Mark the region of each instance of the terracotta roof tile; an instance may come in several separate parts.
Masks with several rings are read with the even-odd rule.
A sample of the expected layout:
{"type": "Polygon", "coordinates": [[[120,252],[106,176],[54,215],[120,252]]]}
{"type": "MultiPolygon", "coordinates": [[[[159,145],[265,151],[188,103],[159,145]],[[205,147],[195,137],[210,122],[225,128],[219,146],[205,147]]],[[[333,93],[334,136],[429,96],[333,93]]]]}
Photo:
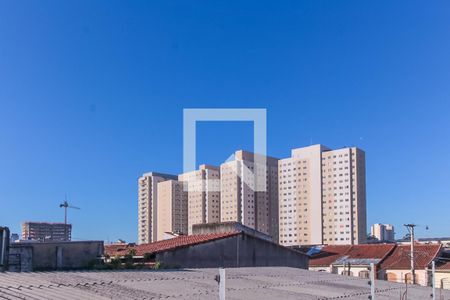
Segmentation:
{"type": "Polygon", "coordinates": [[[345,254],[348,258],[353,259],[383,259],[395,248],[395,244],[368,244],[364,245],[356,245],[352,246],[350,250],[345,254]]]}
{"type": "MultiPolygon", "coordinates": [[[[410,245],[398,245],[392,254],[387,257],[381,265],[382,269],[410,269],[410,245]]],[[[415,267],[418,269],[425,269],[431,262],[437,256],[441,249],[441,245],[436,245],[416,244],[414,253],[415,255],[415,267]]]]}
{"type": "Polygon", "coordinates": [[[229,232],[225,233],[218,233],[195,235],[181,236],[174,238],[166,240],[159,241],[152,243],[133,246],[127,245],[105,245],[105,253],[111,257],[117,255],[122,256],[128,253],[133,249],[135,250],[137,256],[142,256],[147,253],[151,253],[151,254],[169,250],[203,243],[219,239],[221,239],[233,236],[240,234],[240,232],[229,232]]]}
{"type": "Polygon", "coordinates": [[[447,261],[447,262],[437,265],[436,268],[438,270],[443,270],[450,271],[450,261],[447,261]]]}
{"type": "Polygon", "coordinates": [[[323,247],[319,253],[312,256],[309,261],[309,266],[313,267],[316,266],[328,266],[338,259],[344,256],[347,251],[349,251],[352,246],[350,245],[328,245],[323,247]]]}

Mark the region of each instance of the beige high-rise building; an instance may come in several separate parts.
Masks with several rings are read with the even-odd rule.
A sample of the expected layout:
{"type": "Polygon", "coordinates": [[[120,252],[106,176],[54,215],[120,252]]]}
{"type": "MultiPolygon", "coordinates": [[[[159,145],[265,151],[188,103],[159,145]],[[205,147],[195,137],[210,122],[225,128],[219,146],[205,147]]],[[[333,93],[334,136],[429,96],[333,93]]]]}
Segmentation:
{"type": "Polygon", "coordinates": [[[272,236],[274,241],[278,241],[278,159],[270,157],[266,157],[266,164],[261,166],[255,159],[255,154],[241,150],[235,152],[233,159],[220,165],[221,213],[220,217],[222,222],[233,221],[241,222],[244,225],[272,236]],[[265,191],[259,191],[255,182],[257,177],[262,177],[263,182],[265,181],[265,191]]]}
{"type": "Polygon", "coordinates": [[[357,244],[366,242],[366,201],[365,178],[365,155],[363,151],[357,148],[346,148],[333,150],[321,145],[314,145],[308,147],[293,149],[290,158],[279,160],[279,224],[280,228],[279,237],[280,244],[287,246],[300,245],[327,244],[357,244]]]}
{"type": "Polygon", "coordinates": [[[395,241],[395,237],[394,226],[390,224],[384,224],[376,223],[371,226],[371,236],[383,242],[391,242],[395,241]]]}
{"type": "Polygon", "coordinates": [[[173,175],[159,173],[153,172],[145,174],[138,179],[138,243],[141,244],[156,241],[157,229],[157,184],[170,179],[177,179],[177,177],[173,175]]]}
{"type": "Polygon", "coordinates": [[[198,170],[182,174],[178,176],[178,180],[184,182],[184,191],[188,191],[188,234],[192,234],[192,225],[196,224],[213,223],[220,222],[220,169],[217,167],[206,165],[201,165],[198,170]]]}
{"type": "Polygon", "coordinates": [[[71,237],[72,225],[63,223],[39,222],[23,222],[22,225],[22,239],[25,240],[55,241],[70,241],[71,237]]]}
{"type": "Polygon", "coordinates": [[[157,240],[163,240],[166,235],[165,233],[188,234],[188,193],[184,191],[183,182],[175,180],[167,180],[157,184],[158,193],[157,196],[157,240]]]}

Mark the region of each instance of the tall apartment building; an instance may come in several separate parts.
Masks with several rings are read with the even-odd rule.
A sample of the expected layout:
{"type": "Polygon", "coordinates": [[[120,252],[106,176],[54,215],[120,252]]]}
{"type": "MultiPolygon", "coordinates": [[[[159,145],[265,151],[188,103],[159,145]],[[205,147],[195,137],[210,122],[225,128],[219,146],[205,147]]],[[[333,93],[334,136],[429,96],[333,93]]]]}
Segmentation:
{"type": "Polygon", "coordinates": [[[178,175],[178,180],[184,183],[184,191],[187,192],[188,198],[188,234],[192,234],[192,225],[196,224],[213,223],[220,222],[220,171],[218,167],[206,165],[201,165],[198,170],[178,175]]]}
{"type": "Polygon", "coordinates": [[[394,226],[390,224],[384,224],[376,223],[378,224],[373,224],[371,227],[371,236],[376,238],[380,241],[387,242],[393,242],[395,241],[395,237],[394,226]]]}
{"type": "Polygon", "coordinates": [[[29,240],[52,241],[71,241],[71,235],[72,225],[70,224],[61,223],[39,222],[24,222],[22,225],[22,240],[29,240]]]}
{"type": "Polygon", "coordinates": [[[157,231],[157,184],[164,181],[172,179],[172,180],[177,179],[177,176],[173,175],[159,173],[152,172],[142,175],[138,180],[138,244],[149,243],[156,241],[157,231]]]}
{"type": "Polygon", "coordinates": [[[240,222],[244,225],[262,232],[271,236],[274,241],[278,241],[278,159],[267,156],[265,166],[260,164],[253,153],[240,150],[235,152],[233,159],[220,165],[220,188],[221,212],[220,216],[221,222],[234,221],[240,222]],[[260,191],[256,188],[255,181],[258,177],[265,181],[265,191],[260,191]]]}
{"type": "Polygon", "coordinates": [[[366,201],[365,178],[365,153],[356,147],[332,150],[322,145],[314,145],[308,147],[293,149],[290,158],[279,160],[279,243],[286,246],[301,245],[326,244],[357,244],[366,242],[366,201]]]}
{"type": "Polygon", "coordinates": [[[158,193],[157,198],[157,231],[156,240],[163,240],[166,235],[164,233],[188,234],[188,193],[184,189],[183,182],[175,180],[167,180],[157,184],[158,193]]]}

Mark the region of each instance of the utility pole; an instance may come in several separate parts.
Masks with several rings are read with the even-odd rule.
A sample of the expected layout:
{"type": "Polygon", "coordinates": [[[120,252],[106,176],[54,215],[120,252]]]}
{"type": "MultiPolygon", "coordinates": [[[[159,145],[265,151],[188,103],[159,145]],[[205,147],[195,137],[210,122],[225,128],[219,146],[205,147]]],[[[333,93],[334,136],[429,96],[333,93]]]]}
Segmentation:
{"type": "Polygon", "coordinates": [[[414,230],[417,225],[413,224],[405,224],[403,225],[407,228],[410,235],[411,244],[410,257],[411,270],[412,284],[414,284],[416,283],[414,262],[414,230]]]}
{"type": "Polygon", "coordinates": [[[219,285],[219,300],[226,300],[226,276],[225,269],[223,268],[219,268],[219,275],[217,275],[215,276],[215,280],[219,285]]]}
{"type": "Polygon", "coordinates": [[[376,279],[375,272],[375,267],[374,263],[371,263],[370,266],[370,276],[371,294],[370,299],[373,300],[375,300],[376,295],[375,294],[375,277],[376,279]]]}
{"type": "Polygon", "coordinates": [[[435,300],[436,300],[436,289],[435,266],[435,262],[433,259],[432,264],[432,299],[435,300]]]}

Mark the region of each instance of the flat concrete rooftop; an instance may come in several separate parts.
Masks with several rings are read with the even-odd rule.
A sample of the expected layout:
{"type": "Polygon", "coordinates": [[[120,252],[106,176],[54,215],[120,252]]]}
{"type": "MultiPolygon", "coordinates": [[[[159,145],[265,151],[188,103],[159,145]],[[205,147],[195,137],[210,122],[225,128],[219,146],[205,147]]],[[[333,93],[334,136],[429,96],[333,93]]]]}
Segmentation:
{"type": "MultiPolygon", "coordinates": [[[[62,272],[0,273],[0,299],[162,299],[218,299],[218,285],[213,278],[218,274],[218,269],[193,269],[170,271],[166,270],[156,271],[96,271],[62,272]]],[[[367,279],[362,279],[325,273],[285,267],[260,267],[256,268],[248,268],[226,269],[227,277],[226,285],[227,289],[227,299],[256,299],[260,300],[269,299],[300,299],[304,300],[313,299],[367,299],[370,294],[370,289],[367,279]]],[[[377,281],[377,299],[400,299],[400,293],[405,291],[404,284],[377,281]]],[[[431,288],[415,286],[408,286],[408,299],[430,299],[431,288]]],[[[443,299],[450,299],[450,291],[443,291],[443,299]]]]}

